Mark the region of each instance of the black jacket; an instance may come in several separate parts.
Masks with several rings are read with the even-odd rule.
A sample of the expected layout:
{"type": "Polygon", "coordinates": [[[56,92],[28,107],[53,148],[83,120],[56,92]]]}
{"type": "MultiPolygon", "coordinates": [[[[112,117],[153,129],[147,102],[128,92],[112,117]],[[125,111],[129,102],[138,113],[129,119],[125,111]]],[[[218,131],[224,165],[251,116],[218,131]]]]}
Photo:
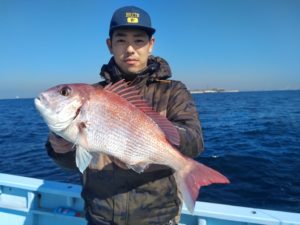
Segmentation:
{"type": "MultiPolygon", "coordinates": [[[[130,225],[157,224],[165,224],[179,213],[181,202],[178,196],[175,180],[172,175],[173,171],[165,166],[153,165],[140,174],[128,169],[122,169],[110,160],[107,156],[103,156],[98,164],[92,165],[84,171],[82,196],[85,202],[86,217],[90,224],[126,224],[130,225]]],[[[203,141],[201,128],[196,109],[190,93],[182,83],[178,81],[168,80],[171,76],[171,72],[167,62],[160,58],[150,56],[148,63],[148,68],[130,83],[135,86],[140,92],[140,93],[156,111],[167,117],[178,129],[180,136],[180,145],[178,150],[188,157],[196,157],[199,153],[203,151],[203,141]]],[[[123,75],[118,68],[112,58],[110,62],[102,67],[100,75],[106,80],[94,85],[104,86],[111,82],[115,82],[123,78],[123,75]]],[[[62,167],[75,169],[75,152],[71,152],[64,154],[59,154],[54,152],[49,142],[47,142],[46,147],[50,156],[62,167]]]]}

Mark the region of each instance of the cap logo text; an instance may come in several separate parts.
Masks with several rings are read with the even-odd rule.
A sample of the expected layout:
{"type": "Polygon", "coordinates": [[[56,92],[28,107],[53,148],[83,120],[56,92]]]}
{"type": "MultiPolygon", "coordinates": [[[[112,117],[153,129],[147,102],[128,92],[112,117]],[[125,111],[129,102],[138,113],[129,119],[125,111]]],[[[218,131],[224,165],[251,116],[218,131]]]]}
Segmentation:
{"type": "Polygon", "coordinates": [[[135,23],[133,24],[139,23],[139,15],[140,17],[139,13],[126,12],[127,23],[135,23]]]}

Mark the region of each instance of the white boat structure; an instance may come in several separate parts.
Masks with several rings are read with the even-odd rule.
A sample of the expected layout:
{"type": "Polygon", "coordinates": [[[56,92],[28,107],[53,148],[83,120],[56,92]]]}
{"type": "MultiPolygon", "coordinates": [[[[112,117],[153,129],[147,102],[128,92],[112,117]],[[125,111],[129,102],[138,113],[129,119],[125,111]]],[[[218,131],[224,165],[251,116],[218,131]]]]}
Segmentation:
{"type": "MultiPolygon", "coordinates": [[[[82,186],[71,184],[38,179],[0,173],[0,225],[71,225],[87,225],[83,215],[83,208],[84,204],[80,194],[82,186]]],[[[197,202],[194,213],[189,213],[185,206],[183,207],[180,225],[255,225],[259,224],[268,225],[300,225],[300,213],[294,213],[243,207],[233,206],[213,203],[197,202]]]]}

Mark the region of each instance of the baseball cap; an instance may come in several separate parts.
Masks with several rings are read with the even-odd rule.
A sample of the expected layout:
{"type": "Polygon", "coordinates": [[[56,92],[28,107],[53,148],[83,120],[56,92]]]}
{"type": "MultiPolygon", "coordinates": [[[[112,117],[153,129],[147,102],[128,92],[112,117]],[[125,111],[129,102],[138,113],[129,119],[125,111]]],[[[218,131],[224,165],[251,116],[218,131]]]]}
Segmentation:
{"type": "Polygon", "coordinates": [[[149,36],[153,35],[155,31],[151,24],[151,19],[148,13],[142,9],[134,6],[126,6],[116,10],[113,15],[110,24],[109,35],[111,36],[114,30],[121,28],[132,28],[144,30],[149,36]]]}

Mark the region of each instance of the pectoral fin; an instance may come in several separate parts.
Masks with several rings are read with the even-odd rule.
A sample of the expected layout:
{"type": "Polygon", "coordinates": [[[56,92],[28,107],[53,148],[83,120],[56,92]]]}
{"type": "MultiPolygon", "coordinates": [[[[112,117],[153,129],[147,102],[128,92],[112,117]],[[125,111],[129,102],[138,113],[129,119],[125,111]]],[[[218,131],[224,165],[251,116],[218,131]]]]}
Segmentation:
{"type": "Polygon", "coordinates": [[[85,149],[80,146],[77,146],[76,151],[76,164],[79,169],[81,173],[87,168],[90,163],[92,159],[92,155],[85,149]]]}

